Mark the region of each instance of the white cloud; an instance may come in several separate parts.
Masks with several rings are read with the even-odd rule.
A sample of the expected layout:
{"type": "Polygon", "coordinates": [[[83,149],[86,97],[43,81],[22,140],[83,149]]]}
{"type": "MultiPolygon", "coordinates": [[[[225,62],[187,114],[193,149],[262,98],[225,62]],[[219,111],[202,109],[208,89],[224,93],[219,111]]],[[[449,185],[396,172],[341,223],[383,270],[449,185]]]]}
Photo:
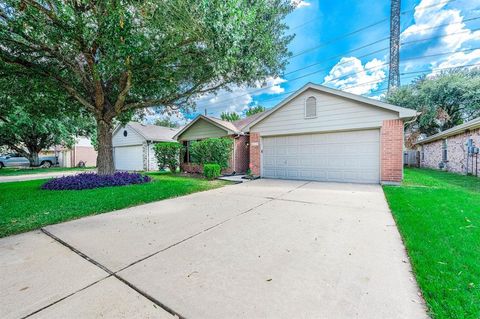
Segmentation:
{"type": "MultiPolygon", "coordinates": [[[[472,31],[467,27],[461,10],[445,8],[448,3],[444,0],[423,0],[415,7],[414,20],[414,24],[408,27],[401,35],[401,43],[429,38],[439,38],[426,41],[421,41],[410,44],[402,45],[402,51],[415,52],[422,52],[426,55],[440,53],[453,52],[463,48],[467,48],[476,42],[480,42],[480,31],[472,31]]],[[[405,64],[405,70],[408,70],[425,65],[425,60],[413,60],[405,64]]],[[[445,60],[449,60],[450,56],[446,55],[437,57],[427,63],[432,67],[436,67],[445,60]]],[[[467,6],[466,4],[459,6],[462,10],[468,9],[473,10],[480,7],[478,3],[475,5],[471,4],[467,6]]]]}
{"type": "Polygon", "coordinates": [[[308,2],[303,0],[291,0],[291,2],[297,9],[310,6],[312,4],[308,2]]]}
{"type": "MultiPolygon", "coordinates": [[[[432,70],[431,76],[441,72],[441,69],[452,68],[469,65],[476,64],[480,64],[480,49],[479,49],[468,52],[457,52],[449,56],[445,59],[436,63],[432,70]]],[[[474,67],[476,66],[472,66],[472,68],[474,67]]]]}
{"type": "Polygon", "coordinates": [[[277,77],[276,78],[270,77],[264,81],[256,83],[254,87],[241,87],[237,86],[231,87],[231,91],[221,90],[215,95],[211,94],[200,97],[196,102],[197,104],[197,112],[204,114],[205,109],[207,109],[207,114],[213,116],[218,116],[223,112],[233,112],[242,113],[253,101],[254,96],[265,94],[273,95],[283,93],[285,89],[280,85],[287,80],[277,77]]]}
{"type": "Polygon", "coordinates": [[[324,85],[326,85],[355,94],[367,94],[378,88],[381,83],[386,77],[386,67],[385,62],[375,58],[364,65],[362,63],[357,57],[343,57],[330,71],[328,75],[324,79],[324,85]]]}

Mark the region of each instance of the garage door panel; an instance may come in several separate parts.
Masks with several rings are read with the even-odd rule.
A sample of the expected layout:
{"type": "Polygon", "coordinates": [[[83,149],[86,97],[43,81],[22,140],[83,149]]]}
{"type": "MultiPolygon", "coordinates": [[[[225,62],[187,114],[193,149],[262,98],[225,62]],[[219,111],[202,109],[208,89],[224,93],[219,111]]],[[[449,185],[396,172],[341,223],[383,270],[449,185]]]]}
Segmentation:
{"type": "Polygon", "coordinates": [[[379,183],[379,130],[367,130],[365,131],[345,132],[318,134],[308,134],[292,136],[266,137],[262,139],[263,151],[262,175],[266,177],[326,181],[379,183]]]}
{"type": "Polygon", "coordinates": [[[143,170],[143,146],[123,146],[121,147],[114,147],[114,154],[115,166],[116,170],[134,171],[138,171],[143,170]]]}

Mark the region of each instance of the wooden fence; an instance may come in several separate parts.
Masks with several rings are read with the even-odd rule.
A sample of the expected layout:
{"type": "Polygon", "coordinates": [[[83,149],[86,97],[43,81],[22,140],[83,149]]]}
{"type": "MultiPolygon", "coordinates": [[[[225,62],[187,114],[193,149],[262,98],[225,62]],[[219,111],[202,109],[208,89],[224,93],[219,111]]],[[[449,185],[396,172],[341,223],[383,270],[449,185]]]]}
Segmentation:
{"type": "Polygon", "coordinates": [[[404,151],[404,166],[413,167],[420,167],[420,152],[415,150],[406,150],[408,151],[404,151]]]}

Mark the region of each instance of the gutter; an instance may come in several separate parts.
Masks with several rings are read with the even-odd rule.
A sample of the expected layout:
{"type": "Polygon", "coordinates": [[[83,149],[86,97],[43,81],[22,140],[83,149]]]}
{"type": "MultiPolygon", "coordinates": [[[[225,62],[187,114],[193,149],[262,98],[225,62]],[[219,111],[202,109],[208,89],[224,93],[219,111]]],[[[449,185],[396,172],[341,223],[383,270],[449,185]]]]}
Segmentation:
{"type": "Polygon", "coordinates": [[[438,133],[415,143],[414,145],[420,145],[426,143],[432,142],[445,138],[463,133],[467,132],[466,131],[475,129],[480,128],[480,118],[479,118],[472,120],[473,123],[465,123],[442,132],[438,133]]]}

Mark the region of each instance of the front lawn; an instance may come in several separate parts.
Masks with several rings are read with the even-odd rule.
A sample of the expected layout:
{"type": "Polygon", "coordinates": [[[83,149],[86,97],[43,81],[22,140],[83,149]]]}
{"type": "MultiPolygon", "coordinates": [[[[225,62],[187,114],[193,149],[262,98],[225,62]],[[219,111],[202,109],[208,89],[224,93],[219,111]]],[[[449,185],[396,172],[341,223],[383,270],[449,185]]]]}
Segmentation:
{"type": "Polygon", "coordinates": [[[5,167],[0,169],[0,176],[11,176],[28,174],[49,173],[62,172],[75,171],[79,171],[92,170],[96,167],[91,167],[81,168],[75,167],[71,168],[59,167],[44,168],[40,167],[28,168],[21,168],[5,167]]]}
{"type": "Polygon", "coordinates": [[[433,318],[480,318],[480,178],[431,170],[415,169],[407,169],[402,187],[384,186],[384,190],[391,209],[403,238],[418,282],[433,318]]]}
{"type": "Polygon", "coordinates": [[[0,183],[0,237],[6,236],[39,228],[47,225],[61,222],[81,217],[110,211],[196,192],[220,187],[230,183],[223,181],[209,181],[198,178],[179,177],[168,174],[156,173],[148,175],[152,177],[152,182],[143,184],[76,191],[51,191],[39,189],[46,180],[37,180],[20,182],[0,183]]]}

